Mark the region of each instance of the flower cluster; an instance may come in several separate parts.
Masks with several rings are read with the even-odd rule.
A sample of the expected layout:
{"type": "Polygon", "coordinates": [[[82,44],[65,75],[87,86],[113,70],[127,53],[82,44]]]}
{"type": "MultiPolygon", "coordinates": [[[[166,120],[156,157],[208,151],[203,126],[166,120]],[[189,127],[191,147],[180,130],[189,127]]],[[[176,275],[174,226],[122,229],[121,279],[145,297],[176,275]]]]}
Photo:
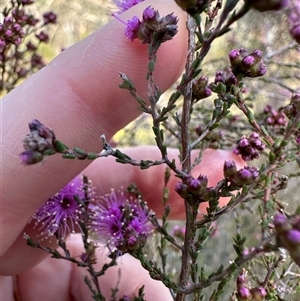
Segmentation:
{"type": "Polygon", "coordinates": [[[111,193],[100,198],[96,205],[90,205],[91,215],[90,230],[95,239],[106,244],[111,249],[117,249],[123,253],[136,250],[144,246],[148,237],[151,233],[152,227],[149,221],[149,212],[147,207],[142,203],[141,199],[134,199],[122,192],[116,192],[112,189],[111,193]]]}
{"type": "MultiPolygon", "coordinates": [[[[44,203],[34,214],[31,220],[35,222],[35,227],[39,227],[40,232],[41,230],[40,237],[49,238],[54,235],[59,239],[63,239],[70,233],[75,233],[77,222],[82,220],[83,210],[82,211],[83,205],[75,198],[77,197],[83,202],[85,198],[84,184],[81,177],[77,177],[69,183],[56,194],[44,203]]],[[[94,194],[90,185],[89,189],[90,195],[94,194]]]]}
{"type": "Polygon", "coordinates": [[[143,12],[142,20],[135,16],[130,20],[127,21],[127,23],[124,22],[116,16],[114,16],[127,26],[124,31],[125,36],[128,40],[133,41],[137,38],[137,39],[141,39],[142,43],[146,43],[150,44],[151,42],[156,41],[164,42],[172,39],[178,31],[177,26],[178,18],[171,13],[166,16],[162,17],[161,18],[158,11],[149,6],[143,12]]]}
{"type": "Polygon", "coordinates": [[[208,178],[204,175],[199,175],[198,178],[195,178],[190,175],[188,175],[183,178],[182,182],[178,182],[175,186],[175,191],[182,197],[186,199],[190,199],[194,201],[204,202],[208,200],[209,194],[209,188],[207,188],[208,182],[208,178]]]}
{"type": "Polygon", "coordinates": [[[49,12],[45,12],[43,15],[43,23],[44,25],[51,24],[56,24],[57,18],[57,16],[54,12],[50,11],[49,12]]]}
{"type": "Polygon", "coordinates": [[[236,147],[233,149],[233,153],[237,155],[241,155],[244,161],[248,161],[259,158],[260,154],[265,147],[265,145],[260,139],[259,135],[255,132],[253,132],[250,136],[246,138],[245,136],[241,138],[238,142],[236,147]]]}
{"type": "Polygon", "coordinates": [[[17,22],[10,16],[8,16],[4,18],[3,23],[0,23],[0,56],[1,54],[0,60],[3,61],[3,53],[5,48],[10,44],[18,45],[21,43],[22,39],[25,35],[25,33],[21,25],[17,22]]]}
{"type": "Polygon", "coordinates": [[[246,0],[245,2],[251,7],[261,12],[263,12],[273,10],[280,10],[284,8],[289,4],[289,0],[263,0],[265,1],[257,0],[246,0]]]}
{"type": "Polygon", "coordinates": [[[300,266],[300,215],[294,217],[289,220],[285,215],[280,213],[274,217],[274,224],[276,232],[277,242],[278,246],[283,248],[289,251],[290,255],[297,265],[300,266]]]}
{"type": "Polygon", "coordinates": [[[55,150],[55,146],[56,140],[54,132],[50,129],[45,126],[37,120],[33,120],[29,125],[30,133],[26,135],[23,141],[23,146],[25,151],[20,154],[20,158],[22,163],[26,165],[29,165],[37,163],[41,161],[45,155],[50,154],[55,150]]]}
{"type": "Polygon", "coordinates": [[[194,101],[199,101],[197,100],[203,99],[210,96],[212,94],[212,90],[210,88],[208,84],[208,77],[203,75],[196,80],[193,80],[192,83],[192,97],[194,101]]]}
{"type": "Polygon", "coordinates": [[[255,183],[259,181],[259,172],[257,168],[253,166],[247,166],[239,170],[237,170],[236,163],[232,160],[226,160],[223,167],[224,177],[234,185],[234,186],[241,187],[244,185],[249,185],[255,183]]]}
{"type": "Polygon", "coordinates": [[[286,116],[290,119],[293,119],[300,111],[300,93],[296,93],[292,95],[290,103],[286,108],[285,106],[284,112],[286,116]]]}
{"type": "Polygon", "coordinates": [[[226,70],[221,70],[217,71],[215,76],[214,83],[211,83],[210,86],[212,89],[216,84],[220,83],[226,86],[226,92],[229,92],[232,85],[236,85],[238,84],[238,80],[234,74],[233,73],[233,72],[226,70]]]}
{"type": "Polygon", "coordinates": [[[295,1],[291,1],[291,9],[290,9],[288,17],[290,25],[290,33],[293,38],[296,42],[300,44],[300,2],[293,0],[295,1]]]}
{"type": "Polygon", "coordinates": [[[287,124],[286,116],[282,110],[276,111],[278,110],[273,109],[271,105],[267,105],[264,110],[263,112],[267,115],[266,119],[266,123],[271,126],[277,127],[280,126],[286,126],[287,124]]]}
{"type": "Polygon", "coordinates": [[[232,72],[235,76],[250,77],[258,77],[262,76],[267,72],[267,68],[262,59],[262,51],[258,49],[249,54],[246,49],[241,48],[240,50],[234,49],[229,52],[229,58],[231,65],[232,72]]]}
{"type": "Polygon", "coordinates": [[[0,83],[0,92],[3,90],[10,91],[17,83],[19,79],[23,78],[32,73],[45,66],[41,56],[37,54],[38,46],[41,42],[46,43],[49,41],[49,37],[45,29],[41,30],[48,24],[56,24],[57,15],[50,11],[43,14],[43,23],[37,27],[40,20],[30,13],[28,11],[27,7],[35,2],[27,0],[28,1],[11,0],[11,7],[2,11],[3,17],[3,23],[0,22],[0,68],[2,68],[0,83]],[[28,45],[22,45],[25,40],[28,45]]]}
{"type": "Polygon", "coordinates": [[[238,276],[237,279],[237,289],[236,296],[239,301],[263,301],[267,295],[267,293],[264,287],[263,286],[259,286],[252,288],[250,288],[250,283],[247,278],[247,272],[243,269],[238,276]]]}

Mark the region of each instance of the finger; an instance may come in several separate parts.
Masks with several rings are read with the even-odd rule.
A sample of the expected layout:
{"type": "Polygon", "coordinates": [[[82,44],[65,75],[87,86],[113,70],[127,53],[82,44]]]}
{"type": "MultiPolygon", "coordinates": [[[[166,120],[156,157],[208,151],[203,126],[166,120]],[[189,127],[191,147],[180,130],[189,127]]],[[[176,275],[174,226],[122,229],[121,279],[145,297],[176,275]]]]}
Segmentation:
{"type": "MultiPolygon", "coordinates": [[[[21,299],[33,301],[46,300],[68,301],[69,300],[92,301],[91,293],[84,281],[83,276],[90,276],[85,268],[78,268],[75,264],[61,260],[55,260],[49,257],[30,270],[18,276],[18,286],[21,299]],[[49,286],[55,288],[55,290],[49,290],[49,286]],[[44,281],[40,281],[42,275],[44,281]],[[56,276],[59,270],[59,277],[56,276]]],[[[131,256],[127,254],[118,258],[117,266],[112,267],[107,270],[104,275],[98,278],[101,292],[107,300],[111,297],[112,289],[118,289],[117,300],[127,294],[132,299],[137,296],[139,288],[145,285],[145,300],[152,300],[165,301],[172,300],[171,296],[168,290],[161,282],[151,279],[147,271],[143,269],[139,262],[131,256]]],[[[73,257],[77,257],[84,252],[80,235],[77,234],[70,237],[67,242],[68,247],[73,257]]],[[[103,248],[96,251],[97,258],[97,262],[94,266],[96,271],[100,271],[105,263],[109,263],[110,260],[107,255],[108,250],[103,248]]]]}
{"type": "Polygon", "coordinates": [[[14,281],[12,276],[0,276],[0,279],[1,297],[5,296],[5,300],[10,301],[15,301],[14,294],[14,281]]]}
{"type": "MultiPolygon", "coordinates": [[[[35,118],[53,128],[58,137],[70,146],[77,146],[93,151],[97,151],[101,148],[97,138],[104,132],[108,138],[139,114],[136,102],[130,97],[128,92],[117,88],[120,81],[118,74],[119,70],[126,73],[134,82],[138,91],[144,98],[147,94],[147,84],[145,78],[145,74],[147,67],[147,46],[141,45],[139,41],[132,42],[126,41],[123,34],[124,25],[115,19],[110,23],[82,41],[66,50],[49,64],[5,97],[2,101],[2,128],[3,138],[2,167],[5,174],[2,180],[2,213],[2,226],[5,231],[1,239],[2,245],[2,254],[10,247],[24,227],[32,214],[41,204],[59,190],[82,170],[88,163],[63,160],[58,156],[50,157],[43,164],[31,167],[21,166],[18,155],[22,150],[22,140],[27,131],[27,123],[35,118]]],[[[177,6],[171,1],[154,0],[141,3],[119,17],[126,20],[135,15],[141,16],[143,9],[151,4],[163,15],[172,12],[179,16],[179,32],[172,41],[164,43],[158,53],[155,76],[158,86],[163,90],[170,86],[178,77],[183,68],[186,51],[185,42],[185,16],[177,6]]]]}

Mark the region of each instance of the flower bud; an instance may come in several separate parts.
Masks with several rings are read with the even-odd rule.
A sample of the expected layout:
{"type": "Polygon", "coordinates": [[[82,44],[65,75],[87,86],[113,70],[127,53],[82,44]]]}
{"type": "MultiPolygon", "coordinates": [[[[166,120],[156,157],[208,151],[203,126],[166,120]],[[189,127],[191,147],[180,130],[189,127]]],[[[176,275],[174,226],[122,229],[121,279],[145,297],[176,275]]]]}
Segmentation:
{"type": "Polygon", "coordinates": [[[43,155],[39,152],[31,150],[26,150],[20,154],[21,163],[25,165],[30,165],[35,164],[42,161],[43,159],[43,155]]]}
{"type": "Polygon", "coordinates": [[[207,76],[202,75],[199,79],[193,81],[192,90],[193,95],[192,96],[195,101],[208,97],[212,94],[212,92],[210,88],[207,84],[208,83],[208,79],[207,76]]]}
{"type": "Polygon", "coordinates": [[[248,137],[243,136],[238,142],[237,145],[233,150],[233,153],[237,155],[241,155],[243,159],[243,160],[248,161],[259,158],[261,153],[264,149],[265,148],[265,144],[261,141],[259,135],[254,132],[248,137]]]}
{"type": "Polygon", "coordinates": [[[265,300],[265,298],[267,294],[266,290],[261,286],[251,289],[251,291],[253,298],[250,300],[257,301],[261,301],[265,300]]]}
{"type": "Polygon", "coordinates": [[[284,236],[285,236],[285,241],[287,245],[291,248],[295,246],[300,246],[300,231],[296,229],[291,229],[289,230],[288,230],[284,236]]]}
{"type": "Polygon", "coordinates": [[[252,184],[258,181],[259,179],[259,173],[257,168],[253,166],[247,166],[236,172],[232,177],[233,182],[239,186],[248,185],[252,184]]]}
{"type": "Polygon", "coordinates": [[[151,7],[150,6],[146,8],[143,12],[143,21],[146,22],[150,22],[155,21],[156,17],[157,19],[158,11],[156,11],[151,7]]]}
{"type": "Polygon", "coordinates": [[[187,196],[188,192],[188,190],[187,185],[182,183],[183,182],[178,182],[175,186],[174,188],[177,193],[183,198],[185,198],[187,196]]]}
{"type": "Polygon", "coordinates": [[[247,55],[249,56],[244,57],[242,61],[241,60],[241,64],[242,70],[246,71],[250,68],[256,64],[256,60],[255,59],[252,55],[247,55]]]}
{"type": "Polygon", "coordinates": [[[198,179],[202,188],[203,189],[207,188],[208,183],[208,179],[207,176],[203,175],[200,174],[197,179],[198,179]]]}
{"type": "Polygon", "coordinates": [[[237,49],[234,49],[230,51],[228,55],[229,57],[229,61],[230,59],[231,65],[232,67],[236,67],[239,66],[243,58],[241,54],[237,49]]]}
{"type": "Polygon", "coordinates": [[[237,171],[237,167],[235,162],[232,160],[226,160],[224,163],[223,171],[224,173],[224,177],[228,179],[234,175],[237,171]]]}
{"type": "Polygon", "coordinates": [[[241,286],[241,287],[238,288],[237,293],[236,295],[238,300],[241,301],[248,301],[253,300],[252,297],[252,295],[249,289],[249,288],[241,286]]]}
{"type": "Polygon", "coordinates": [[[201,191],[202,186],[201,185],[200,181],[197,179],[192,179],[188,184],[188,190],[194,194],[196,195],[200,193],[201,191]]]}
{"type": "Polygon", "coordinates": [[[55,24],[57,19],[57,15],[51,11],[44,13],[43,16],[44,25],[49,24],[55,24]]]}
{"type": "Polygon", "coordinates": [[[274,216],[274,225],[276,230],[278,234],[282,233],[291,228],[289,222],[287,218],[284,214],[279,213],[274,216]]]}

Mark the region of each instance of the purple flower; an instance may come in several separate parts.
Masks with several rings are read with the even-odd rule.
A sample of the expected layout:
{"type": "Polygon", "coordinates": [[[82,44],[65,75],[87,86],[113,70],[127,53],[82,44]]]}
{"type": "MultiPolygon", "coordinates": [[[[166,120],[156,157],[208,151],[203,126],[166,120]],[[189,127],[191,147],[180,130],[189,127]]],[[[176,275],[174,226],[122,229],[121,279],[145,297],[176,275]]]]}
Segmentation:
{"type": "Polygon", "coordinates": [[[42,30],[39,34],[35,34],[36,38],[41,42],[43,42],[47,43],[49,40],[49,35],[43,31],[42,30]]]}
{"type": "Polygon", "coordinates": [[[229,55],[229,60],[230,58],[231,63],[233,63],[238,59],[239,59],[241,55],[240,56],[240,52],[236,49],[234,49],[230,51],[228,55],[229,55]]]}
{"type": "Polygon", "coordinates": [[[233,153],[237,155],[241,155],[243,159],[243,160],[248,161],[259,158],[261,151],[265,148],[265,144],[261,141],[259,135],[254,132],[247,138],[244,136],[238,141],[237,146],[233,149],[233,153]]]}
{"type": "Polygon", "coordinates": [[[236,172],[236,167],[235,162],[230,160],[231,161],[225,161],[224,166],[224,177],[235,185],[239,187],[241,187],[244,185],[249,185],[255,183],[259,180],[259,172],[257,168],[253,166],[247,166],[237,171],[236,172]]]}
{"type": "Polygon", "coordinates": [[[22,164],[26,165],[30,165],[35,164],[42,161],[44,157],[41,153],[36,151],[31,150],[27,150],[23,152],[19,155],[22,164]]]}
{"type": "Polygon", "coordinates": [[[300,231],[299,231],[296,229],[292,229],[288,231],[287,232],[285,237],[287,242],[288,243],[291,245],[300,245],[300,231]]]}
{"type": "Polygon", "coordinates": [[[257,287],[256,287],[252,289],[251,288],[251,292],[253,296],[253,300],[260,301],[266,300],[265,299],[265,298],[267,294],[266,290],[261,286],[257,287]]]}
{"type": "Polygon", "coordinates": [[[31,220],[35,220],[35,227],[39,226],[39,230],[41,231],[40,236],[48,238],[55,234],[58,238],[64,239],[68,233],[75,233],[75,228],[78,223],[82,218],[82,206],[75,200],[74,196],[78,196],[83,201],[85,194],[83,188],[83,182],[81,177],[77,177],[69,183],[62,189],[56,194],[44,203],[34,214],[31,220]]]}
{"type": "Polygon", "coordinates": [[[237,297],[239,301],[245,301],[252,300],[252,295],[249,289],[249,288],[243,286],[241,287],[237,290],[237,297]]]}
{"type": "Polygon", "coordinates": [[[234,75],[242,75],[245,77],[257,77],[262,76],[267,72],[267,68],[264,64],[262,58],[262,51],[258,49],[254,50],[252,53],[248,54],[247,50],[242,48],[238,50],[234,49],[229,52],[229,57],[231,64],[231,68],[234,75]]]}
{"type": "Polygon", "coordinates": [[[32,68],[36,68],[40,69],[44,67],[45,65],[42,59],[42,56],[38,55],[39,54],[34,53],[31,58],[31,61],[30,61],[32,68]]]}
{"type": "Polygon", "coordinates": [[[45,126],[37,120],[32,120],[29,124],[30,133],[26,135],[23,141],[23,146],[25,150],[24,152],[20,154],[20,158],[23,164],[33,164],[41,161],[43,156],[48,154],[55,153],[55,146],[56,140],[54,132],[50,129],[45,126]]]}
{"type": "Polygon", "coordinates": [[[253,166],[247,166],[239,170],[234,176],[234,181],[239,185],[245,185],[243,184],[249,185],[255,183],[259,178],[259,173],[257,168],[253,166]]]}
{"type": "Polygon", "coordinates": [[[272,105],[267,105],[264,110],[264,114],[266,114],[267,115],[266,120],[267,124],[271,126],[277,127],[283,125],[283,126],[287,125],[286,115],[284,114],[283,110],[279,110],[277,111],[270,106],[272,105]]]}
{"type": "Polygon", "coordinates": [[[167,15],[163,17],[160,17],[159,12],[155,10],[149,6],[143,11],[143,15],[142,20],[135,16],[130,20],[126,23],[115,14],[113,16],[121,22],[126,25],[124,33],[127,39],[132,41],[137,38],[141,40],[145,45],[145,43],[150,44],[153,42],[156,46],[164,42],[172,39],[178,31],[177,22],[178,24],[178,18],[172,13],[167,15]]]}
{"type": "Polygon", "coordinates": [[[57,15],[51,11],[44,13],[43,16],[44,25],[49,24],[55,24],[57,19],[57,15]]]}
{"type": "MultiPolygon", "coordinates": [[[[226,90],[229,91],[232,85],[236,85],[238,84],[238,80],[233,72],[226,70],[227,71],[221,70],[220,70],[216,72],[216,73],[214,81],[215,84],[222,83],[226,86],[226,90]]],[[[211,86],[212,88],[212,85],[211,86]]]]}
{"type": "Polygon", "coordinates": [[[208,97],[212,94],[212,90],[211,90],[209,85],[208,84],[208,77],[204,75],[201,75],[197,80],[193,80],[192,83],[192,91],[193,95],[192,96],[195,101],[208,97]]]}
{"type": "Polygon", "coordinates": [[[96,206],[90,206],[91,213],[91,219],[90,228],[96,239],[106,244],[109,248],[113,249],[115,248],[122,252],[128,252],[144,246],[147,238],[150,234],[152,228],[149,222],[149,217],[148,208],[142,205],[141,200],[130,198],[122,192],[116,193],[113,189],[110,194],[104,196],[98,201],[96,206]]]}
{"type": "Polygon", "coordinates": [[[277,231],[283,229],[283,226],[286,230],[285,226],[288,224],[288,220],[287,218],[284,214],[280,213],[279,213],[274,216],[274,224],[277,231]]]}
{"type": "Polygon", "coordinates": [[[157,17],[158,12],[154,10],[151,6],[148,6],[143,12],[143,21],[146,22],[150,22],[154,21],[157,17]]]}
{"type": "Polygon", "coordinates": [[[126,11],[137,4],[146,0],[112,0],[119,9],[118,13],[121,13],[126,11]]]}
{"type": "Polygon", "coordinates": [[[235,161],[231,160],[225,160],[223,170],[225,178],[229,178],[234,175],[237,171],[237,169],[235,161]]]}
{"type": "Polygon", "coordinates": [[[244,57],[242,61],[241,60],[242,69],[244,66],[245,70],[246,70],[251,67],[255,64],[255,58],[251,55],[247,55],[249,56],[244,57]]]}
{"type": "Polygon", "coordinates": [[[189,191],[195,194],[198,194],[201,190],[202,187],[200,181],[197,179],[191,179],[193,180],[189,181],[188,186],[189,191]]]}
{"type": "Polygon", "coordinates": [[[138,38],[138,35],[141,24],[141,22],[138,17],[134,16],[132,19],[127,21],[127,24],[125,29],[124,32],[125,35],[128,40],[132,41],[137,38],[138,38]]]}
{"type": "Polygon", "coordinates": [[[26,45],[27,51],[31,51],[34,52],[37,48],[36,44],[35,46],[30,40],[26,45]]]}
{"type": "Polygon", "coordinates": [[[188,192],[187,185],[181,182],[177,182],[174,188],[174,189],[181,197],[185,198],[187,196],[188,192]]]}

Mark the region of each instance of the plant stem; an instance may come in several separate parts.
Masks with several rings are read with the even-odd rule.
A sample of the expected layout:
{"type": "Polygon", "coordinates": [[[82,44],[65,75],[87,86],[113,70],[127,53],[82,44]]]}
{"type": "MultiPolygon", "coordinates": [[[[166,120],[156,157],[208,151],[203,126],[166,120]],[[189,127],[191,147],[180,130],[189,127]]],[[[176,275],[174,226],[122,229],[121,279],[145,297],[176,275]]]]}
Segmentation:
{"type": "MultiPolygon", "coordinates": [[[[190,81],[186,86],[183,94],[184,96],[183,111],[181,123],[181,136],[182,152],[181,156],[183,173],[189,173],[191,168],[191,152],[189,134],[189,125],[192,101],[192,84],[190,81]]],[[[190,262],[191,260],[189,251],[193,246],[195,227],[194,223],[196,215],[194,213],[194,209],[189,202],[185,199],[186,221],[186,231],[183,249],[182,253],[181,270],[179,282],[180,287],[184,287],[188,283],[190,272],[190,262]]],[[[185,68],[186,74],[189,74],[194,57],[195,45],[195,33],[196,25],[192,17],[188,16],[187,25],[189,33],[189,42],[187,62],[185,68]]],[[[178,293],[175,300],[178,301],[183,301],[185,298],[185,294],[178,293]]]]}

